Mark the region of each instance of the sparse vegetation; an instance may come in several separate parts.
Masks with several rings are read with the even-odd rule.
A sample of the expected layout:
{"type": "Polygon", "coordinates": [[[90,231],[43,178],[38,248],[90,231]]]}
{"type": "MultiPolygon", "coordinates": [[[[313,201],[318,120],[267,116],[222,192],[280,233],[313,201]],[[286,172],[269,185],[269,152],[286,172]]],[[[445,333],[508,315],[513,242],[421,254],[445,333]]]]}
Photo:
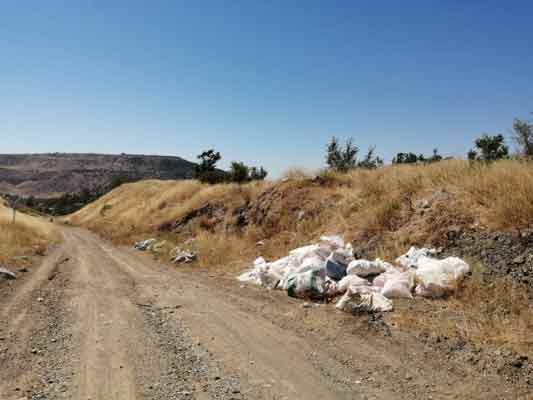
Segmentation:
{"type": "Polygon", "coordinates": [[[17,265],[20,261],[15,257],[38,255],[42,255],[50,243],[59,240],[59,236],[53,225],[39,218],[29,216],[22,213],[17,213],[17,221],[14,225],[12,222],[12,212],[0,202],[0,236],[2,239],[0,242],[0,265],[17,265]]]}
{"type": "Polygon", "coordinates": [[[336,137],[332,137],[331,141],[327,146],[326,162],[329,169],[339,172],[347,172],[357,166],[357,154],[359,150],[358,147],[354,145],[352,139],[347,140],[343,148],[336,137]]]}
{"type": "Polygon", "coordinates": [[[507,158],[509,154],[508,146],[505,144],[505,140],[502,134],[492,135],[485,134],[475,140],[476,151],[472,149],[466,154],[469,160],[493,161],[501,159],[507,158]]]}
{"type": "Polygon", "coordinates": [[[519,119],[515,119],[513,123],[513,129],[514,133],[513,138],[519,147],[520,154],[525,157],[529,158],[533,156],[533,125],[527,121],[523,121],[519,119]]]}

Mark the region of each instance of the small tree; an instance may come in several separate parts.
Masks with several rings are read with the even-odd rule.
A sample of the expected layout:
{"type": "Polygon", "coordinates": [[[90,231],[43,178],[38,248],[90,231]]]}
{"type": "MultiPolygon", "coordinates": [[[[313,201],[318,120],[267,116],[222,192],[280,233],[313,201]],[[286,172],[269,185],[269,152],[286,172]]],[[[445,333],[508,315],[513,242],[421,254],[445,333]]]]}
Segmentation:
{"type": "Polygon", "coordinates": [[[221,160],[221,156],[219,152],[215,152],[213,148],[203,152],[196,157],[201,160],[199,164],[195,166],[195,178],[203,182],[212,184],[220,182],[224,179],[224,174],[216,170],[216,166],[217,162],[221,160]]]}
{"type": "Polygon", "coordinates": [[[467,156],[468,160],[472,161],[476,160],[477,156],[477,152],[475,150],[471,149],[470,149],[467,154],[467,156]]]}
{"type": "Polygon", "coordinates": [[[395,164],[403,164],[416,163],[420,160],[419,159],[417,155],[411,152],[407,153],[400,152],[392,159],[392,163],[395,164]]]}
{"type": "Polygon", "coordinates": [[[533,124],[531,124],[526,121],[515,119],[513,123],[513,129],[514,133],[513,138],[518,145],[523,156],[528,157],[533,157],[533,124]]]}
{"type": "Polygon", "coordinates": [[[505,140],[502,134],[493,135],[493,136],[486,134],[475,140],[475,145],[478,151],[470,150],[467,155],[470,160],[475,160],[492,161],[509,157],[508,156],[508,147],[504,143],[505,140]]]}
{"type": "Polygon", "coordinates": [[[231,165],[229,176],[231,181],[237,183],[244,183],[248,181],[249,181],[249,167],[247,166],[242,162],[238,162],[234,161],[231,165]]]}
{"type": "Polygon", "coordinates": [[[383,165],[383,160],[378,156],[374,156],[375,150],[375,146],[371,146],[368,150],[366,155],[365,155],[364,159],[357,164],[358,167],[368,169],[374,169],[379,167],[383,165]]]}
{"type": "Polygon", "coordinates": [[[357,163],[357,154],[359,150],[353,143],[352,139],[348,139],[343,149],[336,137],[333,137],[327,147],[326,163],[330,169],[340,172],[346,172],[356,167],[357,163]]]}
{"type": "Polygon", "coordinates": [[[259,168],[259,169],[256,167],[251,167],[250,170],[250,180],[264,180],[268,174],[268,172],[262,167],[259,168]]]}
{"type": "Polygon", "coordinates": [[[438,149],[434,147],[432,156],[426,161],[431,162],[436,162],[441,161],[443,157],[439,154],[438,153],[438,149]]]}

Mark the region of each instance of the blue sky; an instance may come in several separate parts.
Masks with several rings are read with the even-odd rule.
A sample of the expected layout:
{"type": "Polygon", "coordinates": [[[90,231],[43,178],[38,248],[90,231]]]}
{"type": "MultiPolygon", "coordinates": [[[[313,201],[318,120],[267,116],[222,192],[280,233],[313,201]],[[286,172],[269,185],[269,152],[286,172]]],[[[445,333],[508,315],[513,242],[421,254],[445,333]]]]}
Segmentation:
{"type": "Polygon", "coordinates": [[[27,2],[4,1],[0,5],[0,134],[3,139],[0,152],[83,152],[171,154],[193,159],[202,150],[213,147],[222,152],[225,164],[234,159],[265,166],[275,176],[289,167],[319,168],[323,165],[325,145],[331,136],[352,137],[362,150],[376,144],[378,153],[388,160],[398,151],[430,152],[436,146],[445,155],[464,155],[475,137],[484,132],[508,134],[514,117],[529,118],[533,109],[532,82],[533,2],[529,1],[206,1],[50,1],[27,2]]]}

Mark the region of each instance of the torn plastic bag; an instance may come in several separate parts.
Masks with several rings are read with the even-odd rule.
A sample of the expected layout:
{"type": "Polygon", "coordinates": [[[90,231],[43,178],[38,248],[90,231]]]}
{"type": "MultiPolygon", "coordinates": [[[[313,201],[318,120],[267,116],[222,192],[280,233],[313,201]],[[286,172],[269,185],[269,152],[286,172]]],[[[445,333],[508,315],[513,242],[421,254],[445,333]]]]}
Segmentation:
{"type": "Polygon", "coordinates": [[[337,235],[332,235],[330,236],[321,236],[320,239],[320,245],[325,246],[329,246],[331,250],[332,251],[333,251],[339,248],[344,248],[345,244],[344,240],[341,236],[337,235]]]}
{"type": "Polygon", "coordinates": [[[306,272],[306,271],[326,268],[326,262],[320,257],[316,255],[306,257],[301,264],[295,271],[295,272],[300,273],[306,272]]]}
{"type": "Polygon", "coordinates": [[[372,275],[380,274],[386,271],[390,264],[384,262],[378,258],[374,261],[360,259],[352,261],[348,266],[347,270],[347,274],[350,275],[354,274],[362,277],[366,277],[372,275]]]}
{"type": "Polygon", "coordinates": [[[405,267],[412,268],[416,268],[419,260],[422,257],[428,257],[433,256],[437,254],[437,250],[433,248],[429,249],[430,248],[423,248],[411,247],[408,252],[401,256],[396,259],[397,263],[405,267]]]}
{"type": "Polygon", "coordinates": [[[324,297],[325,289],[325,282],[324,269],[320,270],[312,270],[297,274],[291,274],[286,283],[288,295],[292,297],[314,299],[321,299],[324,297]]]}
{"type": "Polygon", "coordinates": [[[337,283],[337,293],[345,293],[349,289],[355,290],[356,287],[361,286],[370,286],[370,282],[367,280],[356,275],[348,275],[343,278],[337,283]]]}
{"type": "Polygon", "coordinates": [[[150,239],[148,239],[141,241],[137,242],[134,244],[134,248],[141,251],[149,250],[151,246],[155,243],[156,243],[156,239],[154,238],[150,239]]]}
{"type": "Polygon", "coordinates": [[[355,292],[348,290],[340,300],[336,304],[336,308],[343,311],[351,313],[370,312],[368,313],[392,311],[393,307],[393,302],[378,293],[367,293],[355,292]]]}
{"type": "Polygon", "coordinates": [[[353,248],[352,247],[350,243],[343,248],[340,248],[333,251],[329,256],[329,258],[333,259],[336,263],[342,264],[346,266],[352,261],[354,260],[353,248]]]}

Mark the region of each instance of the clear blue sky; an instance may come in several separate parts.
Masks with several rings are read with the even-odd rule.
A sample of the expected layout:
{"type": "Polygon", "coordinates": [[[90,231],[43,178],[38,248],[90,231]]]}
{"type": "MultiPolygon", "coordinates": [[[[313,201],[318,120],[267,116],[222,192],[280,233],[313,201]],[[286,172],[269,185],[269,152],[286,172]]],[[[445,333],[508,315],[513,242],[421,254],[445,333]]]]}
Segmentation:
{"type": "Polygon", "coordinates": [[[202,150],[213,146],[221,152],[226,164],[233,159],[263,165],[275,175],[292,166],[315,168],[323,166],[325,144],[331,136],[353,137],[362,150],[373,144],[387,161],[398,151],[430,152],[436,146],[446,155],[464,155],[475,137],[484,132],[508,134],[514,117],[529,118],[533,107],[533,1],[525,1],[229,1],[48,1],[5,1],[0,4],[0,134],[3,139],[0,152],[84,152],[172,154],[192,159],[202,150]]]}

